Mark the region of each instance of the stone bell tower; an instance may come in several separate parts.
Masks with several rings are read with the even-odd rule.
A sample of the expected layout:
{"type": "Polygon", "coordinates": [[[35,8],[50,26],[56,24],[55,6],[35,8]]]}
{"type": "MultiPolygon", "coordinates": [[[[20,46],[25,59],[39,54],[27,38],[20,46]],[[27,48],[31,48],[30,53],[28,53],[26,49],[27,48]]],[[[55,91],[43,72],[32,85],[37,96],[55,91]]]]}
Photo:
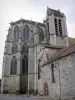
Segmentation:
{"type": "Polygon", "coordinates": [[[67,47],[68,45],[68,38],[67,29],[66,22],[66,18],[64,14],[65,13],[61,13],[60,10],[57,10],[51,9],[48,7],[47,6],[46,20],[43,22],[46,24],[47,34],[46,32],[47,36],[47,42],[51,44],[52,45],[56,46],[60,46],[67,47]]]}

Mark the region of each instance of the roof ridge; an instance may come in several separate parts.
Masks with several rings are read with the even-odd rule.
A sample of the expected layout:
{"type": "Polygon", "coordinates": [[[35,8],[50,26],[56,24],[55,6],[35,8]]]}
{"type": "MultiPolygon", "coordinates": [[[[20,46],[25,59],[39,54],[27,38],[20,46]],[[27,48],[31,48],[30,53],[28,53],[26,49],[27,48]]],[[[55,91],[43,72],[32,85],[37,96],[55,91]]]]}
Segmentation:
{"type": "Polygon", "coordinates": [[[19,22],[20,21],[27,21],[40,24],[45,24],[42,22],[35,21],[24,19],[19,19],[19,20],[11,22],[10,24],[19,22]]]}

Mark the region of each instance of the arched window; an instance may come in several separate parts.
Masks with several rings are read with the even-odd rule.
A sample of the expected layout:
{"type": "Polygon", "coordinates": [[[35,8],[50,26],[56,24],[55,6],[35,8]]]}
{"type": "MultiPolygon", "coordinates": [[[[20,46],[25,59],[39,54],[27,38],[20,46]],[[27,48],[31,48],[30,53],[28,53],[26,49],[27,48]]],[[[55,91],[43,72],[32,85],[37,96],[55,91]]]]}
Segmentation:
{"type": "Polygon", "coordinates": [[[49,34],[49,22],[47,22],[48,32],[49,34]]]}
{"type": "Polygon", "coordinates": [[[29,26],[27,24],[23,30],[23,40],[26,41],[29,39],[29,26]]]}
{"type": "Polygon", "coordinates": [[[11,61],[10,74],[11,75],[16,75],[17,71],[17,61],[15,55],[11,61]]]}
{"type": "Polygon", "coordinates": [[[56,82],[55,81],[54,72],[54,64],[52,62],[51,66],[51,70],[52,78],[52,83],[56,82]]]}
{"type": "Polygon", "coordinates": [[[44,40],[44,35],[43,30],[39,27],[38,27],[39,39],[40,42],[43,42],[44,40]]]}
{"type": "Polygon", "coordinates": [[[17,44],[14,44],[12,47],[12,53],[14,54],[18,51],[18,47],[17,44]]]}
{"type": "Polygon", "coordinates": [[[15,26],[14,31],[14,40],[17,41],[19,37],[19,27],[17,26],[15,26]]]}
{"type": "Polygon", "coordinates": [[[22,47],[22,53],[28,54],[28,46],[25,42],[24,45],[22,47]]]}
{"type": "Polygon", "coordinates": [[[28,59],[27,55],[25,55],[22,60],[22,72],[23,76],[24,74],[28,74],[28,59]]]}
{"type": "Polygon", "coordinates": [[[40,73],[40,67],[38,63],[38,79],[40,79],[41,78],[40,73]]]}

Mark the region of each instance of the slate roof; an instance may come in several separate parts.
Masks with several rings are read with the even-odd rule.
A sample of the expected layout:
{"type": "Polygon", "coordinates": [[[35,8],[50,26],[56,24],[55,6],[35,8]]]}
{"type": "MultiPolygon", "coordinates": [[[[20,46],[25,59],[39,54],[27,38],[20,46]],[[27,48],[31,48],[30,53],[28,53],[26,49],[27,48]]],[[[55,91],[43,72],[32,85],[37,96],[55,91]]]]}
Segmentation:
{"type": "Polygon", "coordinates": [[[75,44],[74,44],[70,46],[60,50],[61,51],[58,51],[51,57],[49,61],[45,62],[43,66],[54,61],[66,56],[71,54],[74,53],[75,53],[75,44]]]}
{"type": "Polygon", "coordinates": [[[41,26],[45,27],[45,24],[38,22],[33,21],[29,20],[21,19],[20,20],[13,22],[10,23],[10,25],[13,25],[21,23],[19,22],[31,24],[35,25],[37,22],[39,26],[41,26]]]}
{"type": "Polygon", "coordinates": [[[62,17],[61,18],[65,16],[64,13],[62,16],[62,13],[58,10],[52,9],[50,8],[48,9],[54,13],[54,16],[58,17],[62,17]]]}

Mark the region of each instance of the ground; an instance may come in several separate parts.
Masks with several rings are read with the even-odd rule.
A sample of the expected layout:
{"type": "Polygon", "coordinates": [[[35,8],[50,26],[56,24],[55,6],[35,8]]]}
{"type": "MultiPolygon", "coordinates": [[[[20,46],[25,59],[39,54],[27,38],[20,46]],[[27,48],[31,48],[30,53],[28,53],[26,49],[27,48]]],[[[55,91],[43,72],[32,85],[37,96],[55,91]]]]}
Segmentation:
{"type": "Polygon", "coordinates": [[[38,100],[40,99],[33,98],[22,96],[14,96],[4,95],[0,95],[0,100],[38,100]]]}
{"type": "MultiPolygon", "coordinates": [[[[28,97],[24,95],[16,95],[18,96],[14,95],[4,95],[0,94],[0,100],[55,100],[50,98],[48,97],[44,97],[36,96],[32,96],[28,97]]],[[[56,100],[58,99],[54,99],[56,100]]]]}

